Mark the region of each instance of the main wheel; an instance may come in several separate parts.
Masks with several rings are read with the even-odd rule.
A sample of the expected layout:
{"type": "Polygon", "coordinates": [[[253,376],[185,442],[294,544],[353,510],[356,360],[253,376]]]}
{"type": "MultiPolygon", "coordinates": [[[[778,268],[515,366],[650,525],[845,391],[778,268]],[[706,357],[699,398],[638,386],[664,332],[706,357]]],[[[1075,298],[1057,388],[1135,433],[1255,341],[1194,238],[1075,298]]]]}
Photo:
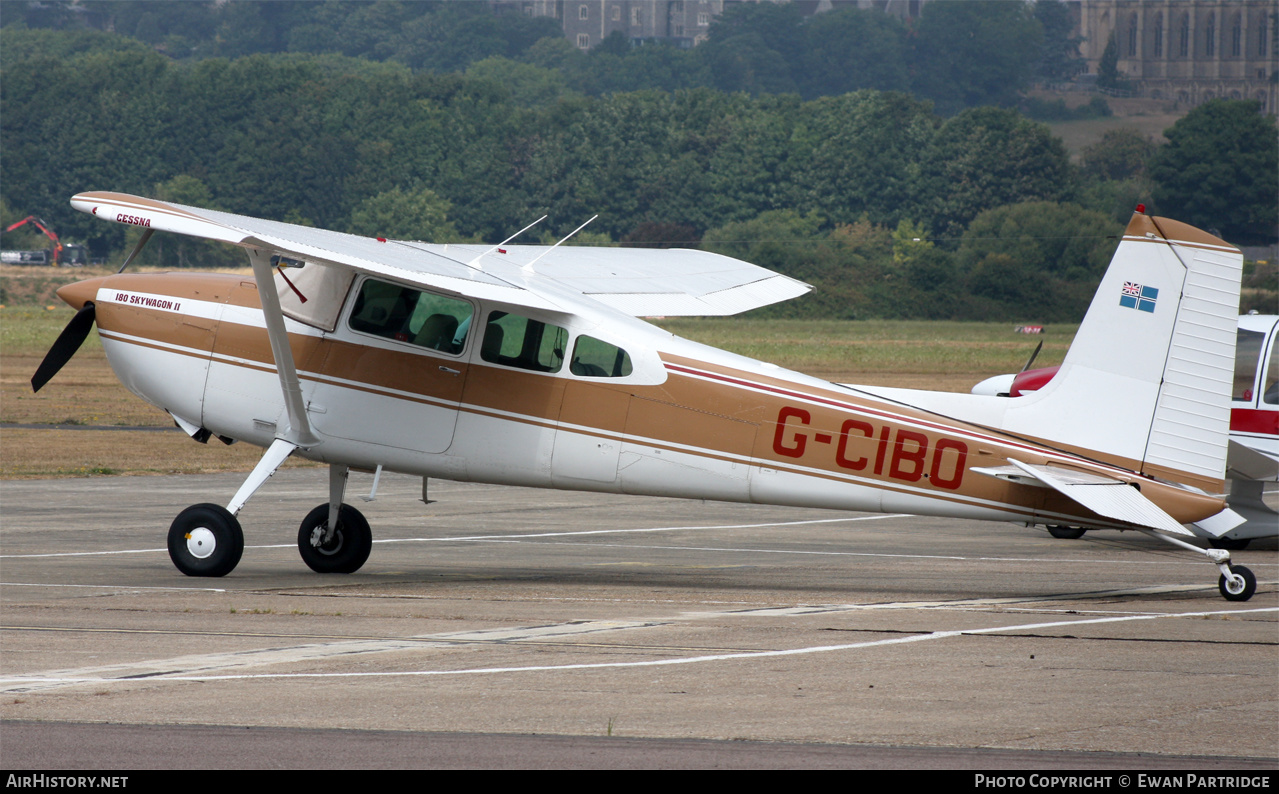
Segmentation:
{"type": "Polygon", "coordinates": [[[1052,537],[1060,539],[1077,539],[1085,535],[1086,529],[1078,527],[1073,527],[1062,525],[1050,525],[1047,530],[1052,537]]]}
{"type": "Polygon", "coordinates": [[[368,522],[358,510],[343,503],[339,511],[337,528],[329,542],[325,544],[323,539],[328,527],[329,505],[325,503],[318,506],[307,515],[299,528],[298,545],[302,559],[313,570],[320,573],[352,573],[360,569],[370,556],[372,539],[368,522]]]}
{"type": "Polygon", "coordinates": [[[172,561],[180,571],[189,576],[221,577],[231,572],[241,559],[244,544],[242,530],[236,518],[220,505],[204,503],[188,507],[175,518],[168,532],[168,550],[172,561]]]}
{"type": "Polygon", "coordinates": [[[1250,599],[1256,590],[1256,577],[1248,568],[1236,565],[1229,567],[1233,574],[1242,579],[1242,584],[1238,579],[1232,578],[1228,580],[1224,574],[1219,577],[1219,591],[1226,600],[1242,602],[1250,599]]]}

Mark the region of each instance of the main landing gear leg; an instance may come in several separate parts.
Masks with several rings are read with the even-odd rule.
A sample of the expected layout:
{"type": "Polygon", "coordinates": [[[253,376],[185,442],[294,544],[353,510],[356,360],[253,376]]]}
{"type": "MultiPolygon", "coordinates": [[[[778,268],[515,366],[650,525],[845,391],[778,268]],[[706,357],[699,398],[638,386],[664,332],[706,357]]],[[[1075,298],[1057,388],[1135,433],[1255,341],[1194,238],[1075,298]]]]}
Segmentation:
{"type": "Polygon", "coordinates": [[[349,472],[346,465],[332,464],[330,468],[329,501],[314,508],[306,517],[299,528],[298,545],[302,559],[313,570],[320,573],[354,573],[367,561],[371,551],[371,531],[367,521],[357,509],[342,502],[349,472]]]}
{"type": "Polygon", "coordinates": [[[174,565],[182,572],[190,576],[221,577],[231,572],[239,562],[243,549],[243,534],[236,515],[261,484],[272,475],[298,446],[282,439],[276,439],[267,451],[226,508],[213,504],[200,504],[189,507],[180,513],[171,525],[168,536],[168,550],[174,565]]]}
{"type": "Polygon", "coordinates": [[[1212,548],[1203,549],[1165,534],[1148,530],[1140,530],[1146,533],[1174,545],[1205,555],[1216,564],[1221,574],[1218,583],[1220,593],[1226,600],[1241,602],[1249,600],[1256,591],[1256,577],[1247,567],[1230,564],[1230,554],[1228,550],[1212,548]]]}

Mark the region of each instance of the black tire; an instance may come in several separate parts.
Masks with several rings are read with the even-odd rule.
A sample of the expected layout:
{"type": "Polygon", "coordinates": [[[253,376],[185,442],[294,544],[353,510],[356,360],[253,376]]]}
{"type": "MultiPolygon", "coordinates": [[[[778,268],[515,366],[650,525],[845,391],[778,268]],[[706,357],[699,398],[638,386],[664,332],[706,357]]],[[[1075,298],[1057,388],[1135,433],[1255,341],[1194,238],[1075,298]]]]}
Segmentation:
{"type": "Polygon", "coordinates": [[[1244,586],[1240,591],[1233,593],[1228,589],[1226,577],[1223,573],[1219,578],[1219,590],[1222,596],[1228,601],[1243,602],[1249,600],[1256,591],[1256,577],[1248,568],[1236,565],[1230,567],[1231,571],[1244,579],[1244,586]]]}
{"type": "Polygon", "coordinates": [[[1209,541],[1209,545],[1214,548],[1232,551],[1240,551],[1246,549],[1250,542],[1250,538],[1234,538],[1230,539],[1224,538],[1216,538],[1209,541]]]}
{"type": "Polygon", "coordinates": [[[1050,535],[1055,538],[1062,539],[1077,539],[1083,536],[1087,530],[1079,527],[1073,527],[1062,525],[1050,525],[1047,528],[1050,535]]]}
{"type": "Polygon", "coordinates": [[[242,530],[236,518],[224,508],[215,504],[204,503],[191,506],[182,511],[172,522],[168,535],[168,549],[171,560],[180,571],[189,576],[220,577],[229,573],[236,567],[242,556],[244,544],[242,530]]]}
{"type": "Polygon", "coordinates": [[[328,526],[329,504],[325,503],[313,509],[306,517],[299,528],[298,547],[303,561],[313,570],[320,573],[352,573],[360,569],[370,556],[372,540],[370,527],[366,519],[357,509],[346,504],[341,505],[337,527],[331,542],[326,546],[317,545],[328,526]]]}

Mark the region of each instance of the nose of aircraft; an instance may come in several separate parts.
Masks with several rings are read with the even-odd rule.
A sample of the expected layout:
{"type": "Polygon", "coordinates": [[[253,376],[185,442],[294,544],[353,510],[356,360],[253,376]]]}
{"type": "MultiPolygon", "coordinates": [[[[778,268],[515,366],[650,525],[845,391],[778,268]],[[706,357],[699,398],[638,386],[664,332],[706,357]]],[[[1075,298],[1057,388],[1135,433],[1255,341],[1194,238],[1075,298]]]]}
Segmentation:
{"type": "Polygon", "coordinates": [[[56,295],[66,303],[77,310],[82,309],[86,302],[93,301],[100,287],[107,277],[100,277],[66,285],[58,289],[56,295]]]}

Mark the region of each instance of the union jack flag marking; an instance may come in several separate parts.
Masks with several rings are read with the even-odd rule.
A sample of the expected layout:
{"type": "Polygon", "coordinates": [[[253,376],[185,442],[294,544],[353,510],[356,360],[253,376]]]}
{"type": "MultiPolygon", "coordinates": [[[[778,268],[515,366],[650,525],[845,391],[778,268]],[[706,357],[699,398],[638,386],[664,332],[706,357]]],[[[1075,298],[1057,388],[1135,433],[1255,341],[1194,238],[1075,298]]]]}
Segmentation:
{"type": "Polygon", "coordinates": [[[1128,308],[1132,308],[1149,313],[1154,313],[1159,290],[1156,288],[1138,284],[1134,282],[1124,282],[1121,292],[1120,305],[1128,308]]]}

